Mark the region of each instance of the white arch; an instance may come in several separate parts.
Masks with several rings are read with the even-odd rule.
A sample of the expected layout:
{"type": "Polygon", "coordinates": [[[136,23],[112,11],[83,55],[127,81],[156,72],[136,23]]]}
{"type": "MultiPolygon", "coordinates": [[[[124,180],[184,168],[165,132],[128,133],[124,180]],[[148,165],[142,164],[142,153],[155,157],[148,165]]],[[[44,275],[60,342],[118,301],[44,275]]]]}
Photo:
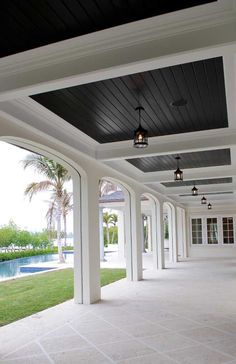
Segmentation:
{"type": "MultiPolygon", "coordinates": [[[[125,229],[126,251],[126,261],[127,279],[131,281],[136,281],[142,279],[142,257],[141,250],[138,243],[140,241],[141,243],[141,236],[137,236],[137,228],[140,229],[140,223],[137,222],[135,212],[137,208],[137,193],[126,183],[114,177],[107,176],[101,176],[100,180],[105,180],[117,185],[120,187],[124,194],[125,200],[124,213],[125,219],[125,229]]],[[[140,220],[141,218],[141,210],[140,212],[140,220]]],[[[140,211],[141,209],[141,203],[140,205],[140,211]]]]}
{"type": "Polygon", "coordinates": [[[74,299],[76,303],[83,303],[85,298],[84,295],[85,285],[83,267],[83,258],[82,260],[83,249],[84,233],[82,229],[82,215],[81,210],[83,205],[82,202],[82,195],[81,191],[83,184],[85,187],[86,179],[86,174],[83,169],[79,166],[73,161],[61,154],[61,153],[36,142],[20,138],[8,136],[3,136],[5,137],[0,137],[0,140],[26,149],[27,150],[46,156],[52,159],[61,164],[68,170],[72,177],[73,187],[73,223],[74,247],[74,299]]]}
{"type": "Polygon", "coordinates": [[[162,217],[160,213],[161,204],[157,197],[152,194],[149,192],[143,192],[142,195],[148,198],[152,203],[151,208],[152,224],[151,229],[152,233],[153,261],[153,269],[160,269],[164,268],[163,263],[164,250],[163,241],[163,230],[162,217]]]}
{"type": "Polygon", "coordinates": [[[165,201],[163,205],[164,209],[166,208],[167,209],[168,217],[169,239],[169,261],[172,262],[177,262],[178,260],[178,248],[177,229],[177,216],[176,211],[174,206],[171,202],[167,201],[165,201]]]}

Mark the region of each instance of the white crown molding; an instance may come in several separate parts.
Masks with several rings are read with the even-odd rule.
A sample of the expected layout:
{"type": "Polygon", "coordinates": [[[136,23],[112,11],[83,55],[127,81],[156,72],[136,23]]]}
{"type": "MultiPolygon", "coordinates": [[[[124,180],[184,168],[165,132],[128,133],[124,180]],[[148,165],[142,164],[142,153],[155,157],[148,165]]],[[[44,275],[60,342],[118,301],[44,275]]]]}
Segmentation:
{"type": "Polygon", "coordinates": [[[22,99],[14,100],[1,103],[1,110],[5,112],[9,115],[13,116],[18,119],[24,121],[24,123],[40,131],[57,139],[66,144],[71,146],[82,153],[88,155],[93,158],[95,157],[95,148],[98,143],[75,127],[49,110],[30,98],[24,98],[22,99]]]}

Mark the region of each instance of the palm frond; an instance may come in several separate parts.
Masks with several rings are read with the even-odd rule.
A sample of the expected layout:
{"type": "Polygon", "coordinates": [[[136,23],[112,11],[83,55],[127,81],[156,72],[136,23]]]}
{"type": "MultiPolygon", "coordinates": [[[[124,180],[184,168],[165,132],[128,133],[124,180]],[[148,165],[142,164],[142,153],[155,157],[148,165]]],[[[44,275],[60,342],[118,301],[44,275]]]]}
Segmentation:
{"type": "Polygon", "coordinates": [[[50,189],[55,187],[53,183],[51,181],[47,180],[46,181],[34,182],[30,183],[26,188],[24,192],[25,196],[28,196],[30,201],[31,201],[32,197],[36,194],[40,192],[46,191],[50,189]]]}

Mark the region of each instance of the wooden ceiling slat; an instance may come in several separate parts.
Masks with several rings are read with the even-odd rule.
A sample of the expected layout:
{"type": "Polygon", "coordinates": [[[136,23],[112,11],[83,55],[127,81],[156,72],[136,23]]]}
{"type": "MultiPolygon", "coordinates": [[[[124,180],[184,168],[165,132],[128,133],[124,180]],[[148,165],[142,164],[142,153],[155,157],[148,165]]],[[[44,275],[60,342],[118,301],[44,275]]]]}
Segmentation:
{"type": "Polygon", "coordinates": [[[0,56],[2,57],[42,46],[67,39],[124,24],[174,11],[212,2],[217,0],[180,0],[178,1],[168,0],[157,1],[123,0],[32,0],[1,0],[1,10],[2,18],[6,19],[5,23],[1,22],[0,36],[3,40],[7,32],[9,41],[8,47],[0,47],[0,56]],[[11,17],[17,24],[21,23],[22,31],[16,32],[11,17]],[[16,33],[18,42],[15,41],[16,33]],[[51,24],[51,29],[47,26],[51,24]],[[29,30],[24,33],[24,29],[29,30]]]}
{"type": "Polygon", "coordinates": [[[31,96],[37,101],[57,114],[65,120],[72,124],[85,133],[94,138],[100,143],[119,141],[132,139],[134,131],[138,125],[138,113],[134,110],[140,103],[146,110],[141,114],[143,127],[147,129],[149,137],[227,127],[227,116],[222,57],[215,59],[204,60],[181,65],[154,70],[132,75],[92,83],[73,87],[67,89],[48,92],[46,98],[42,94],[31,96]],[[183,97],[187,101],[187,105],[179,107],[173,107],[172,103],[183,97]],[[51,98],[60,100],[56,109],[50,105],[51,98]],[[67,106],[63,109],[63,96],[65,104],[71,102],[73,111],[69,110],[67,106]],[[87,127],[81,120],[88,120],[87,127]],[[103,132],[101,125],[105,127],[108,132],[103,132]],[[70,101],[69,97],[77,99],[70,101]],[[223,98],[221,102],[216,101],[223,98]],[[215,102],[217,105],[214,111],[215,102]],[[79,107],[82,102],[83,107],[79,107]]]}

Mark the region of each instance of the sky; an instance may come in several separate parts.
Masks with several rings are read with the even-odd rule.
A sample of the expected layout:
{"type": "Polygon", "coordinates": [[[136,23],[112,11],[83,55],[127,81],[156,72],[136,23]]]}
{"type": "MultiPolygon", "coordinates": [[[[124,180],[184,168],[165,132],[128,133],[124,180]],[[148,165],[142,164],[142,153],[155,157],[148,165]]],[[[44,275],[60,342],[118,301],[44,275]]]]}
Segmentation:
{"type": "MultiPolygon", "coordinates": [[[[40,193],[34,196],[30,203],[28,197],[24,196],[24,191],[28,184],[32,182],[37,182],[45,178],[29,168],[24,170],[21,162],[30,152],[4,142],[0,142],[0,159],[1,167],[0,190],[0,226],[7,224],[12,219],[20,228],[29,230],[30,231],[40,231],[45,228],[47,225],[45,216],[48,208],[48,204],[47,202],[50,198],[50,193],[40,193]]],[[[72,212],[68,217],[67,232],[73,232],[72,217],[72,212]]],[[[72,183],[70,183],[66,186],[68,191],[72,191],[72,183]]]]}

